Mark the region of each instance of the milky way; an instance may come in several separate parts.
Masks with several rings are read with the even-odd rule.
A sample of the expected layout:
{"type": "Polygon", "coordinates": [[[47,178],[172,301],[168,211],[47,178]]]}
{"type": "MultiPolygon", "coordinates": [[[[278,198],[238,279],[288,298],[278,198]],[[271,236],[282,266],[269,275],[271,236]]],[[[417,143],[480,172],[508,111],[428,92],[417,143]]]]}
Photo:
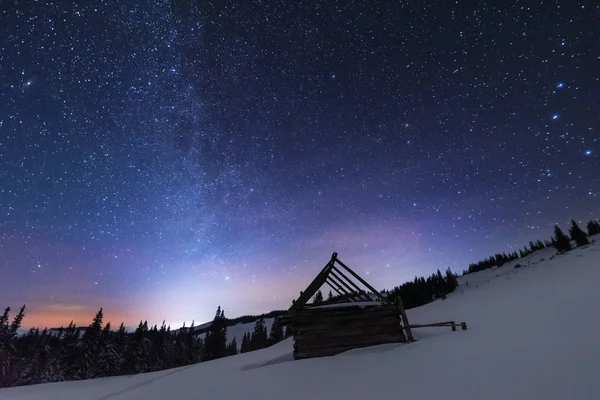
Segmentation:
{"type": "Polygon", "coordinates": [[[43,1],[3,4],[0,13],[0,305],[30,305],[30,324],[86,323],[101,305],[113,320],[181,323],[208,319],[220,303],[230,316],[285,308],[334,252],[380,288],[395,286],[414,276],[449,266],[457,271],[494,252],[514,249],[533,239],[550,237],[554,223],[597,218],[600,211],[600,135],[600,8],[592,2],[526,3],[478,2],[450,5],[446,2],[276,1],[142,1],[137,3],[108,1],[80,2],[43,1]]]}

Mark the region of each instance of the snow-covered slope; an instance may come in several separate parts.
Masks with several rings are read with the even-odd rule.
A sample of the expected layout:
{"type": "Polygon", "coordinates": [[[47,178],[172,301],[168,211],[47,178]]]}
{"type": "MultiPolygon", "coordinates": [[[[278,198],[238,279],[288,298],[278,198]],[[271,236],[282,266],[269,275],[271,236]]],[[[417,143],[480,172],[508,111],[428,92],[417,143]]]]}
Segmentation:
{"type": "Polygon", "coordinates": [[[342,399],[407,398],[430,399],[600,399],[600,289],[600,245],[596,244],[550,259],[553,251],[545,250],[499,268],[461,277],[461,287],[448,298],[408,311],[411,324],[452,320],[468,322],[468,330],[453,332],[448,328],[415,329],[416,343],[385,345],[351,351],[334,357],[293,361],[291,339],[264,350],[182,368],[133,376],[0,389],[0,399],[180,399],[342,399]],[[514,269],[516,262],[524,266],[514,269]]]}

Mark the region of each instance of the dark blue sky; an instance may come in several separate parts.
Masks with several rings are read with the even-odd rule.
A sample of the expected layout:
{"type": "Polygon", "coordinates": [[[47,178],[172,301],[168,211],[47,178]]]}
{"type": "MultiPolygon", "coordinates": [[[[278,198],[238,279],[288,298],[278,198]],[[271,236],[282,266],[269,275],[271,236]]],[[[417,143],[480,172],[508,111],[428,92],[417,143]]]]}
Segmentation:
{"type": "Polygon", "coordinates": [[[600,10],[594,2],[559,2],[543,4],[494,2],[342,1],[264,1],[35,2],[3,4],[0,13],[0,269],[0,304],[30,306],[29,324],[87,323],[101,305],[111,320],[182,323],[209,319],[220,303],[230,316],[285,308],[335,252],[379,288],[395,286],[414,276],[449,266],[458,272],[489,254],[522,247],[528,240],[550,237],[553,224],[600,217],[600,167],[600,10]]]}

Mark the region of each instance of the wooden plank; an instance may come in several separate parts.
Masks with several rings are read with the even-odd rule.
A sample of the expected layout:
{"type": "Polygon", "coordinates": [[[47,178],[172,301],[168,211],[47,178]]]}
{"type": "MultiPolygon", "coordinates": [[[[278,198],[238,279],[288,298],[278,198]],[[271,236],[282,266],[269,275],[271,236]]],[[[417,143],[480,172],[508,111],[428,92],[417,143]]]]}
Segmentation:
{"type": "MultiPolygon", "coordinates": [[[[332,315],[358,315],[358,316],[372,313],[385,312],[400,314],[397,306],[391,305],[382,305],[379,303],[375,303],[367,305],[356,304],[356,305],[348,303],[347,305],[334,307],[317,307],[303,308],[292,313],[297,317],[332,315]]],[[[289,314],[292,315],[291,311],[289,314]]]]}
{"type": "Polygon", "coordinates": [[[322,339],[335,339],[354,336],[363,336],[383,334],[394,334],[401,333],[402,329],[399,324],[398,325],[394,325],[370,327],[355,327],[341,330],[319,331],[298,331],[294,336],[294,340],[300,342],[317,340],[322,339]]]}
{"type": "Polygon", "coordinates": [[[339,294],[343,296],[344,294],[350,301],[354,302],[356,301],[352,296],[352,294],[347,291],[341,286],[330,276],[329,275],[326,279],[325,283],[329,284],[331,286],[334,284],[338,286],[339,290],[337,290],[339,294]],[[341,291],[344,293],[343,294],[339,292],[341,291]],[[331,283],[328,281],[331,281],[332,283],[331,283]]]}
{"type": "Polygon", "coordinates": [[[388,317],[375,320],[364,320],[342,323],[324,323],[316,325],[293,325],[298,332],[310,332],[325,333],[329,331],[339,331],[356,328],[383,327],[401,327],[400,319],[396,317],[388,317]]]}
{"type": "Polygon", "coordinates": [[[412,324],[408,326],[411,328],[417,328],[436,327],[451,327],[456,322],[452,321],[447,321],[449,322],[445,322],[426,324],[412,324]]]}
{"type": "Polygon", "coordinates": [[[406,326],[403,326],[402,329],[406,329],[407,327],[410,329],[418,328],[439,327],[448,327],[452,328],[452,331],[456,331],[456,325],[460,325],[462,330],[466,330],[467,328],[466,323],[462,322],[458,324],[453,321],[449,321],[447,322],[436,323],[426,324],[414,324],[406,326]]]}
{"type": "Polygon", "coordinates": [[[389,343],[402,342],[403,336],[399,333],[394,334],[383,334],[367,336],[353,336],[349,337],[323,340],[314,341],[294,342],[294,348],[301,350],[305,350],[323,348],[330,348],[363,345],[373,345],[389,343]]]}
{"type": "Polygon", "coordinates": [[[410,326],[404,306],[402,300],[400,296],[398,296],[396,300],[397,307],[402,319],[402,325],[405,327],[406,335],[408,342],[413,342],[414,340],[410,326]]]}
{"type": "Polygon", "coordinates": [[[333,320],[311,321],[305,322],[299,321],[295,321],[289,324],[301,330],[311,330],[334,329],[341,329],[349,327],[372,326],[381,326],[394,324],[400,326],[402,326],[399,318],[393,317],[386,317],[385,319],[381,318],[377,318],[356,320],[343,319],[333,320]]]}
{"type": "Polygon", "coordinates": [[[335,264],[336,261],[345,269],[355,278],[360,281],[363,285],[373,292],[379,299],[385,303],[389,303],[389,301],[385,298],[375,289],[357,274],[337,258],[337,253],[334,253],[334,255],[332,258],[335,264]]]}
{"type": "Polygon", "coordinates": [[[343,281],[344,277],[348,283],[354,287],[354,289],[350,288],[350,290],[354,292],[358,298],[366,299],[368,301],[373,301],[370,297],[366,295],[366,292],[363,296],[363,294],[365,291],[361,289],[351,280],[347,277],[333,264],[331,270],[330,275],[335,277],[347,286],[349,286],[343,281]],[[337,275],[339,274],[340,276],[337,275]]]}
{"type": "MultiPolygon", "coordinates": [[[[349,291],[349,295],[352,295],[355,300],[358,301],[364,300],[365,299],[361,296],[359,292],[357,292],[346,283],[338,276],[331,270],[329,274],[329,279],[330,279],[339,285],[343,286],[349,291]]],[[[333,265],[331,269],[335,268],[333,265]]]]}
{"type": "Polygon", "coordinates": [[[358,316],[349,314],[343,315],[337,314],[326,314],[312,317],[306,316],[296,316],[291,322],[294,326],[301,327],[335,326],[356,325],[367,325],[371,324],[376,325],[380,324],[380,320],[389,318],[393,318],[400,322],[400,317],[397,313],[393,313],[386,310],[384,311],[370,313],[358,316]]]}
{"type": "Polygon", "coordinates": [[[315,278],[309,285],[306,289],[300,296],[292,305],[289,310],[295,310],[299,309],[306,304],[308,300],[310,300],[317,291],[324,283],[327,277],[328,273],[331,268],[333,264],[333,257],[332,259],[315,278]]]}
{"type": "Polygon", "coordinates": [[[327,278],[325,282],[328,285],[340,296],[343,296],[343,292],[342,292],[330,282],[328,278],[327,278]]]}

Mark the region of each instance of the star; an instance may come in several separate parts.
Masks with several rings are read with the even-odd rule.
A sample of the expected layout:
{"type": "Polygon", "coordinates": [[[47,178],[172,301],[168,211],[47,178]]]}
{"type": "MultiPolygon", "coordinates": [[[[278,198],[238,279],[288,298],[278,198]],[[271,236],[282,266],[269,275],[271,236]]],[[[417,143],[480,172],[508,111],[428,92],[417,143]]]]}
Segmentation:
{"type": "MultiPolygon", "coordinates": [[[[393,2],[381,18],[381,8],[368,2],[353,1],[350,11],[339,7],[342,2],[321,2],[318,12],[306,14],[301,2],[288,2],[282,7],[250,7],[243,0],[193,2],[195,7],[173,7],[169,1],[142,2],[124,16],[122,8],[102,6],[108,2],[82,2],[75,8],[56,0],[51,12],[30,2],[19,2],[19,11],[1,16],[11,34],[2,43],[0,86],[0,141],[0,269],[18,283],[0,279],[0,296],[7,304],[21,299],[24,289],[45,298],[64,290],[67,275],[74,295],[88,310],[109,302],[115,319],[185,321],[213,318],[215,303],[242,313],[284,308],[308,276],[335,251],[359,271],[369,271],[373,286],[390,287],[450,264],[459,273],[473,262],[510,249],[532,235],[549,238],[548,223],[600,215],[598,203],[573,202],[575,193],[600,193],[600,159],[596,155],[599,94],[596,64],[571,60],[596,60],[600,47],[586,8],[561,6],[560,12],[534,1],[520,18],[506,5],[506,19],[498,16],[498,8],[475,2],[465,23],[455,24],[445,16],[462,14],[460,2],[448,2],[447,8],[429,7],[423,2],[393,2]],[[251,290],[252,281],[258,287],[277,286],[290,298],[273,300],[263,291],[251,290]],[[497,34],[499,17],[507,32],[518,32],[518,45],[513,36],[497,34]],[[36,280],[19,279],[21,273],[36,280]]],[[[43,320],[39,300],[24,323],[34,325],[43,320]]],[[[71,322],[54,315],[56,326],[71,322]]]]}

